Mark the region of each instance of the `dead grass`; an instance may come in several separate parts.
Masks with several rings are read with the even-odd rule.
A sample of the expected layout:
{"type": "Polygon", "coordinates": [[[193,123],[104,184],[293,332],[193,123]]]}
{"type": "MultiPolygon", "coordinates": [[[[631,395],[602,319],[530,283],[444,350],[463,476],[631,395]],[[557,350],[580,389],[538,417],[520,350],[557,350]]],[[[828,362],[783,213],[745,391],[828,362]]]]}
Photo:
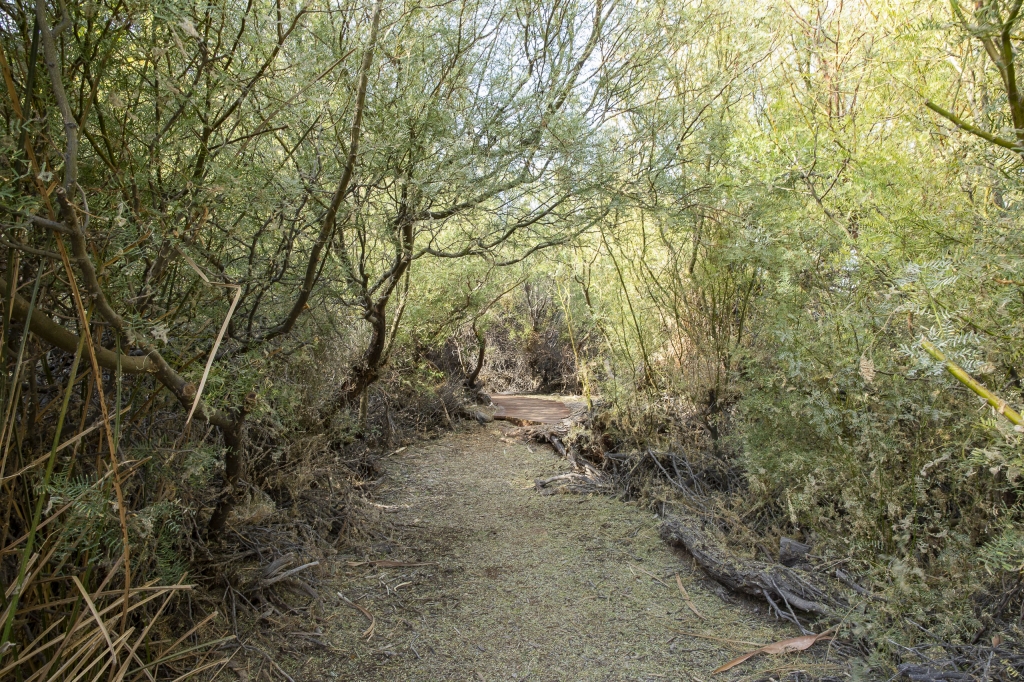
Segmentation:
{"type": "MultiPolygon", "coordinates": [[[[434,442],[424,442],[387,457],[383,465],[389,477],[378,494],[393,532],[323,566],[323,649],[311,655],[283,652],[279,662],[295,679],[412,680],[710,680],[710,670],[751,648],[740,641],[764,644],[797,634],[766,619],[763,607],[744,601],[725,602],[702,576],[658,539],[656,516],[608,496],[538,495],[532,480],[564,472],[569,466],[548,448],[504,439],[504,426],[469,427],[434,442]],[[677,573],[704,621],[686,605],[674,580],[677,573]],[[430,564],[418,566],[348,565],[369,560],[430,564]],[[341,599],[340,594],[373,616],[373,629],[367,616],[341,599]]],[[[764,679],[768,670],[820,669],[823,651],[748,663],[714,679],[764,679]]]]}

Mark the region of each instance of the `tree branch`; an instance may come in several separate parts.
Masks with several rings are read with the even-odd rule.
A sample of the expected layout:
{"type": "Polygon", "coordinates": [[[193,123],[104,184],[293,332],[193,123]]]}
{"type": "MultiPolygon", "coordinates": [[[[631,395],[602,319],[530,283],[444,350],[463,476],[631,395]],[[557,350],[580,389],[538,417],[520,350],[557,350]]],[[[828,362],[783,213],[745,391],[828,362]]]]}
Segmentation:
{"type": "MultiPolygon", "coordinates": [[[[132,374],[150,374],[171,391],[185,408],[190,407],[195,388],[174,371],[155,349],[148,349],[146,355],[129,355],[121,354],[94,344],[93,349],[98,364],[106,369],[132,374]]],[[[48,343],[69,353],[75,353],[80,343],[80,337],[55,322],[36,306],[28,323],[29,330],[48,343]]],[[[0,278],[0,296],[5,300],[12,300],[12,318],[24,323],[28,315],[29,302],[17,294],[10,298],[6,278],[0,278]]],[[[204,420],[218,427],[231,427],[234,421],[229,413],[210,409],[202,404],[196,413],[204,420]]]]}
{"type": "Polygon", "coordinates": [[[930,101],[926,101],[925,106],[941,116],[945,118],[961,129],[996,145],[1015,152],[1024,155],[1024,148],[1018,143],[1010,141],[983,130],[965,121],[951,112],[930,101]]]}
{"type": "MultiPolygon", "coordinates": [[[[50,77],[52,90],[65,127],[66,141],[64,157],[65,165],[62,186],[67,193],[77,184],[78,124],[71,110],[63,85],[63,78],[53,32],[50,27],[46,15],[45,0],[36,0],[36,16],[42,37],[44,62],[50,77]]],[[[62,31],[70,21],[66,13],[61,22],[56,28],[58,32],[62,31]]]]}
{"type": "Polygon", "coordinates": [[[349,189],[356,165],[369,73],[372,64],[380,19],[381,7],[379,1],[374,3],[369,40],[361,61],[355,108],[350,134],[349,150],[344,171],[321,226],[320,232],[310,255],[301,289],[289,313],[283,322],[263,335],[262,340],[268,340],[290,332],[299,316],[305,308],[316,280],[322,252],[332,236],[337,223],[337,214],[343,200],[349,189]]]}

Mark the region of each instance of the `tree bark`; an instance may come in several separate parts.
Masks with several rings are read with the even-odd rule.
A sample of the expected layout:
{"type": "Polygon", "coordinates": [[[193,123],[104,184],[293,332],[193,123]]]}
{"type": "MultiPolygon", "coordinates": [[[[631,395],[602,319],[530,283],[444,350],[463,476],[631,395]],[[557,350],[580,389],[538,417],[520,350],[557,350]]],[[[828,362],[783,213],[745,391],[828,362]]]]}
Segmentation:
{"type": "Polygon", "coordinates": [[[484,364],[486,349],[486,335],[479,331],[475,319],[472,327],[478,343],[478,352],[475,366],[473,370],[466,380],[466,384],[468,388],[473,389],[477,388],[477,380],[484,364]]]}
{"type": "Polygon", "coordinates": [[[371,338],[358,364],[354,367],[351,375],[343,390],[340,400],[342,404],[349,404],[360,398],[364,391],[379,378],[380,366],[387,339],[386,309],[389,298],[383,298],[374,304],[366,318],[371,326],[371,338]]]}
{"type": "Polygon", "coordinates": [[[215,539],[221,537],[231,511],[237,502],[237,486],[241,471],[244,452],[244,419],[245,413],[244,409],[237,412],[229,427],[220,427],[221,432],[226,448],[224,458],[225,467],[224,474],[224,485],[219,495],[217,504],[208,524],[208,537],[215,539]]]}

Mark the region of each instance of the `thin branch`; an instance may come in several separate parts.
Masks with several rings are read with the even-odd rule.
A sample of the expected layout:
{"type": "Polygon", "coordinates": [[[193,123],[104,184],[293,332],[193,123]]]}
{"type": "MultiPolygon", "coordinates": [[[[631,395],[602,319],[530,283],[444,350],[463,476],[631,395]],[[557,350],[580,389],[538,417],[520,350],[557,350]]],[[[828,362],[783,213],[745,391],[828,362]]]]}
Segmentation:
{"type": "MultiPolygon", "coordinates": [[[[78,124],[71,110],[63,84],[63,78],[53,31],[50,27],[46,15],[46,8],[44,0],[36,0],[36,16],[42,37],[44,62],[48,71],[55,100],[62,117],[65,129],[66,139],[64,158],[65,167],[62,186],[67,193],[77,182],[78,170],[77,166],[78,146],[78,124]]],[[[58,33],[71,23],[66,13],[56,29],[58,33]]]]}
{"type": "Polygon", "coordinates": [[[36,249],[20,243],[12,242],[0,237],[0,245],[10,248],[18,250],[24,253],[43,257],[56,260],[60,260],[59,254],[51,251],[36,249]]]}
{"type": "Polygon", "coordinates": [[[925,106],[954,124],[961,129],[996,145],[1018,153],[1024,155],[1024,148],[1018,143],[1010,141],[983,130],[965,121],[951,112],[930,101],[926,101],[925,106]]]}
{"type": "Polygon", "coordinates": [[[289,313],[283,322],[263,335],[262,340],[268,340],[291,331],[297,319],[305,308],[315,283],[320,266],[321,254],[333,235],[336,225],[338,212],[351,184],[356,164],[370,69],[372,65],[379,25],[381,10],[380,1],[374,3],[369,40],[361,61],[353,121],[351,126],[348,156],[343,174],[321,226],[320,232],[309,257],[301,289],[289,313]]]}

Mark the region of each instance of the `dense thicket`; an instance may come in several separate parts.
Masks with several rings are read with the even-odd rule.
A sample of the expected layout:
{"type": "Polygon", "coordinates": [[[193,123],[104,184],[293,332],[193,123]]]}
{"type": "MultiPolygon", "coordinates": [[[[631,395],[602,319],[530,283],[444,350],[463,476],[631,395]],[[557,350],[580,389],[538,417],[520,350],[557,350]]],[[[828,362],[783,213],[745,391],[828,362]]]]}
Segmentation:
{"type": "MultiPolygon", "coordinates": [[[[689,473],[629,465],[651,479],[627,481],[627,493],[715,517],[742,550],[787,534],[811,541],[819,554],[841,558],[885,599],[850,617],[857,636],[891,653],[884,631],[970,643],[1009,626],[1022,604],[1021,430],[1007,417],[1024,399],[1020,365],[1024,282],[1020,216],[1024,104],[1016,71],[1020,2],[986,0],[970,8],[936,3],[575,2],[311,3],[38,2],[0,7],[3,79],[0,191],[4,383],[0,388],[2,633],[0,667],[70,679],[108,654],[99,632],[87,625],[86,593],[110,607],[116,634],[143,623],[140,586],[155,576],[170,585],[212,557],[242,538],[252,504],[298,508],[316,479],[310,467],[373,468],[367,453],[425,424],[451,424],[467,389],[580,392],[595,404],[603,432],[593,451],[685,459],[689,473]],[[966,383],[956,381],[935,353],[956,364],[966,383]]],[[[332,542],[354,525],[355,505],[333,498],[320,541],[332,542]]],[[[124,663],[123,674],[171,654],[157,646],[124,663]]]]}
{"type": "Polygon", "coordinates": [[[992,618],[1019,619],[1022,565],[1020,428],[1010,407],[1021,404],[1020,355],[1019,115],[1016,43],[1020,4],[989,2],[970,9],[922,4],[875,6],[822,4],[777,8],[692,7],[683,58],[670,52],[657,85],[628,119],[636,165],[624,167],[632,201],[598,236],[589,235],[566,265],[587,303],[576,307],[606,349],[586,369],[613,403],[621,446],[681,453],[701,469],[678,477],[688,488],[717,490],[729,534],[745,537],[748,548],[783,535],[803,537],[834,558],[846,557],[890,601],[868,617],[850,616],[858,632],[874,635],[894,626],[948,641],[975,642],[999,630],[992,618]],[[929,344],[975,379],[988,404],[928,353],[929,344]]]}

